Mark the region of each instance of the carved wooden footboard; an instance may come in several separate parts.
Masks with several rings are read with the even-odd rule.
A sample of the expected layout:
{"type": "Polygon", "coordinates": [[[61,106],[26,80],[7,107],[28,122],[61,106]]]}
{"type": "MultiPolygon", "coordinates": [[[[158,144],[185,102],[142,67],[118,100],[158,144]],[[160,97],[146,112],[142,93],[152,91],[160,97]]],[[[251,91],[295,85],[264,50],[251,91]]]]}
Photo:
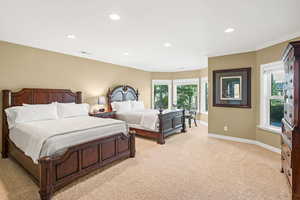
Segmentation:
{"type": "Polygon", "coordinates": [[[158,144],[165,144],[165,138],[176,133],[181,132],[183,133],[186,132],[186,128],[184,110],[170,111],[172,112],[164,113],[161,109],[159,115],[158,113],[159,123],[158,132],[154,131],[146,130],[135,128],[130,128],[130,129],[135,131],[137,135],[139,135],[154,139],[156,140],[158,144]]]}
{"type": "Polygon", "coordinates": [[[121,133],[103,138],[86,143],[74,146],[68,149],[68,151],[61,156],[45,157],[39,160],[40,168],[40,195],[42,200],[49,200],[54,192],[60,189],[74,180],[95,170],[103,167],[117,160],[135,156],[135,136],[133,132],[128,136],[121,133]]]}
{"type": "Polygon", "coordinates": [[[160,133],[158,141],[159,144],[163,144],[165,143],[165,139],[166,137],[178,132],[178,131],[185,132],[186,132],[185,115],[185,110],[173,111],[163,114],[162,112],[164,111],[160,110],[160,114],[158,115],[159,119],[159,133],[160,133]]]}

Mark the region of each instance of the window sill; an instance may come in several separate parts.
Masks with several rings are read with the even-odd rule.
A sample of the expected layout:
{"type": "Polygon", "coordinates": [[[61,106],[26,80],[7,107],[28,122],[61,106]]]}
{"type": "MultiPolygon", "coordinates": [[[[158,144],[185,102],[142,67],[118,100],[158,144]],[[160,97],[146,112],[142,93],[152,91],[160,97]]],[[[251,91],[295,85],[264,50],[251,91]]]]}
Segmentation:
{"type": "Polygon", "coordinates": [[[200,114],[208,115],[208,112],[200,112],[200,114]]]}
{"type": "Polygon", "coordinates": [[[270,127],[266,127],[261,125],[258,125],[257,128],[270,132],[276,134],[280,134],[281,133],[281,129],[280,128],[278,129],[270,127]]]}

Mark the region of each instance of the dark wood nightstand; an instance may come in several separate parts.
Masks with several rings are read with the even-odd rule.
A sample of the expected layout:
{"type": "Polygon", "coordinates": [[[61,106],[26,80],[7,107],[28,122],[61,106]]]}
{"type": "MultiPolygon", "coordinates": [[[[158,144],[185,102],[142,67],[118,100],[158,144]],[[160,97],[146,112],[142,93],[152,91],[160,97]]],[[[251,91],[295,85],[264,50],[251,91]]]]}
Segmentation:
{"type": "Polygon", "coordinates": [[[89,113],[90,116],[102,118],[114,118],[115,120],[116,116],[116,112],[114,111],[110,111],[112,112],[101,112],[93,113],[89,113]]]}

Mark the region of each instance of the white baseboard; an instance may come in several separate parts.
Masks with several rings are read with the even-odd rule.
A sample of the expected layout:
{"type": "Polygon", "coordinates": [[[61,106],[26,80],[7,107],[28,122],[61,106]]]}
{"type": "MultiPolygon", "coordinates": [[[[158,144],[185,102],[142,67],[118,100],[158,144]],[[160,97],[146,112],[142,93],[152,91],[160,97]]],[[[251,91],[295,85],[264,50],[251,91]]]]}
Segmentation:
{"type": "Polygon", "coordinates": [[[208,133],[208,136],[211,137],[221,139],[233,141],[238,142],[250,144],[253,144],[261,147],[273,152],[281,154],[281,149],[274,147],[270,145],[268,145],[264,143],[254,140],[247,139],[235,137],[221,135],[212,133],[208,133]]]}
{"type": "Polygon", "coordinates": [[[198,121],[200,125],[201,124],[205,126],[208,126],[208,123],[205,121],[201,120],[197,120],[197,123],[198,121]]]}

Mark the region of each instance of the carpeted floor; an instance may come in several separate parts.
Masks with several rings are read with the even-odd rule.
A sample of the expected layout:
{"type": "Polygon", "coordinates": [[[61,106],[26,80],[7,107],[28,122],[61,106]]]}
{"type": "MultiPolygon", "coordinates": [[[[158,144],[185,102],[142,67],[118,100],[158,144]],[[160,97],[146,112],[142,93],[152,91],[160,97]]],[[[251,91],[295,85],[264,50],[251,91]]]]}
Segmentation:
{"type": "MultiPolygon", "coordinates": [[[[231,142],[207,137],[207,127],[201,126],[197,128],[189,129],[189,133],[176,135],[167,139],[165,145],[159,145],[155,142],[147,139],[137,138],[137,153],[136,158],[123,161],[115,164],[104,170],[100,170],[68,186],[54,195],[53,200],[153,200],[291,200],[290,194],[286,179],[280,172],[280,155],[253,145],[231,142]]],[[[32,200],[39,199],[38,188],[21,168],[10,159],[0,160],[0,200],[32,200]]]]}

